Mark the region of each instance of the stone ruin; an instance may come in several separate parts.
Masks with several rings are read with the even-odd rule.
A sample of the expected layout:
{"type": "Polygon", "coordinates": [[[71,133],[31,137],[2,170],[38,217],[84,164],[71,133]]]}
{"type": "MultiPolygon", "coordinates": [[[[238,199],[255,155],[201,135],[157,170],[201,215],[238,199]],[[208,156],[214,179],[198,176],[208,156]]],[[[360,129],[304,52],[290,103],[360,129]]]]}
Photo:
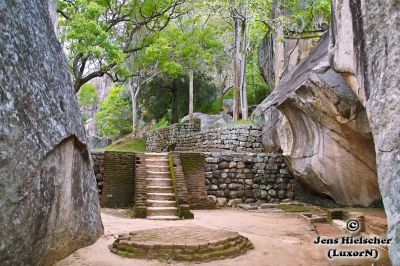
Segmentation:
{"type": "Polygon", "coordinates": [[[236,257],[246,253],[249,250],[254,248],[249,239],[231,231],[210,229],[210,228],[186,226],[180,227],[173,227],[157,228],[131,232],[128,234],[121,234],[110,248],[112,252],[121,256],[132,258],[147,259],[156,259],[168,263],[173,260],[179,261],[198,262],[207,262],[212,260],[216,260],[236,257]]]}
{"type": "MultiPolygon", "coordinates": [[[[181,179],[182,190],[178,196],[182,195],[182,204],[187,205],[192,209],[207,208],[213,208],[217,202],[219,206],[230,206],[240,203],[253,203],[278,202],[285,199],[293,199],[294,193],[295,181],[279,152],[261,153],[261,129],[256,127],[247,125],[233,126],[227,126],[204,131],[199,131],[198,127],[188,124],[176,124],[169,127],[155,131],[146,134],[147,149],[152,152],[161,152],[160,157],[172,146],[176,150],[170,153],[174,161],[174,170],[175,178],[181,179]]],[[[165,163],[152,161],[157,164],[155,169],[148,161],[153,160],[149,156],[157,156],[149,153],[93,152],[95,174],[97,179],[101,206],[129,207],[134,205],[140,217],[145,217],[146,207],[146,201],[150,200],[146,188],[154,192],[154,185],[160,191],[172,193],[176,189],[169,179],[171,175],[166,158],[165,163]],[[147,180],[152,177],[159,178],[159,180],[147,180]]],[[[167,207],[174,207],[172,203],[167,207]]],[[[150,197],[154,196],[150,191],[150,197]]]]}

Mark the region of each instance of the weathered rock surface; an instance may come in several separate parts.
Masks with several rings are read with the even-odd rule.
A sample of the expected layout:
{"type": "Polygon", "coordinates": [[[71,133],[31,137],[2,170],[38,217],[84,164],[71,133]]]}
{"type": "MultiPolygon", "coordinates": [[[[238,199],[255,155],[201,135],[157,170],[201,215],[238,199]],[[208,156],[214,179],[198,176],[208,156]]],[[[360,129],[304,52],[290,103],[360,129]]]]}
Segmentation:
{"type": "MultiPolygon", "coordinates": [[[[194,113],[193,114],[193,118],[200,121],[200,127],[201,131],[206,131],[213,128],[222,126],[228,123],[229,123],[233,122],[233,118],[230,115],[226,114],[214,115],[210,115],[196,112],[194,113]]],[[[182,118],[181,122],[184,123],[189,121],[189,117],[188,115],[183,118],[182,118]]]]}
{"type": "MultiPolygon", "coordinates": [[[[311,49],[315,46],[319,39],[318,36],[314,38],[302,39],[286,39],[284,43],[284,65],[285,67],[284,74],[286,74],[294,69],[295,66],[304,58],[308,55],[311,49]]],[[[273,38],[271,34],[264,37],[261,43],[258,48],[258,65],[262,76],[266,83],[272,88],[274,87],[275,83],[275,72],[273,64],[274,60],[273,43],[273,38]]]]}
{"type": "MultiPolygon", "coordinates": [[[[347,205],[355,204],[368,205],[380,197],[377,181],[373,142],[364,108],[350,88],[346,84],[342,77],[332,69],[329,63],[329,36],[325,36],[307,59],[300,63],[298,67],[285,78],[271,96],[266,99],[256,110],[255,115],[270,123],[272,117],[276,114],[275,129],[277,140],[268,137],[270,147],[273,143],[281,148],[292,172],[300,181],[316,192],[332,197],[336,202],[347,205]],[[284,116],[276,115],[277,110],[281,111],[284,116]]],[[[266,128],[271,128],[271,123],[266,128]]]]}
{"type": "Polygon", "coordinates": [[[90,149],[103,148],[111,144],[114,140],[113,138],[102,138],[98,136],[97,135],[97,131],[95,126],[95,122],[94,118],[89,118],[84,125],[87,141],[89,148],[90,149]]]}
{"type": "Polygon", "coordinates": [[[393,239],[390,249],[390,254],[393,265],[400,265],[400,133],[400,79],[399,75],[400,53],[400,2],[396,0],[377,1],[367,0],[363,1],[333,0],[334,17],[333,34],[334,55],[332,59],[333,66],[346,80],[366,109],[375,145],[379,185],[388,220],[388,237],[393,239]]]}
{"type": "Polygon", "coordinates": [[[47,0],[0,1],[0,10],[0,177],[0,260],[2,265],[49,265],[82,247],[92,244],[104,232],[100,217],[96,183],[85,141],[85,136],[62,49],[54,33],[50,19],[47,0]]]}
{"type": "Polygon", "coordinates": [[[223,99],[223,112],[227,114],[232,114],[233,112],[233,99],[223,99]]]}

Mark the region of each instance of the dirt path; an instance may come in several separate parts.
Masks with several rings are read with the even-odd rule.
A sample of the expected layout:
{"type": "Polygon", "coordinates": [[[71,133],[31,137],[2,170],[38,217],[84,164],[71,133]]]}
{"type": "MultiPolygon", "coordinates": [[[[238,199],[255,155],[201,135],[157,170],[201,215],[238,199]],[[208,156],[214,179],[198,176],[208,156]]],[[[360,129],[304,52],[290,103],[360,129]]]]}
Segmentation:
{"type": "MultiPolygon", "coordinates": [[[[117,234],[137,230],[160,227],[189,225],[193,226],[197,225],[215,229],[224,229],[236,231],[247,237],[253,242],[255,249],[242,256],[233,259],[221,260],[201,264],[205,265],[256,265],[269,265],[273,266],[286,265],[319,265],[332,265],[326,257],[324,248],[313,243],[315,236],[309,229],[309,225],[302,219],[295,214],[268,212],[261,213],[230,209],[223,209],[219,210],[210,210],[194,211],[196,219],[177,221],[155,221],[140,219],[131,219],[122,217],[115,214],[116,211],[103,210],[102,217],[106,234],[91,246],[79,250],[55,265],[59,266],[72,265],[114,266],[135,265],[168,265],[155,260],[140,260],[124,258],[111,253],[108,249],[108,245],[112,244],[117,234]]],[[[173,262],[172,265],[186,265],[191,264],[173,262]]]]}

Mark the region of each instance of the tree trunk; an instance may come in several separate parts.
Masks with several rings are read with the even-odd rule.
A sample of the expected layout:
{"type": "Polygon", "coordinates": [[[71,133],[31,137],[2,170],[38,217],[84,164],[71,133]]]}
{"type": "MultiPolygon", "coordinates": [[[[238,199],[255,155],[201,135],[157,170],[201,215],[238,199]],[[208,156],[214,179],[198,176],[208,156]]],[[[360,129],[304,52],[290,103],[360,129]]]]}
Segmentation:
{"type": "Polygon", "coordinates": [[[240,27],[241,27],[239,18],[235,17],[234,20],[234,73],[234,77],[233,98],[233,117],[234,121],[238,121],[240,117],[240,79],[241,74],[240,73],[241,66],[240,53],[240,27]]]}
{"type": "Polygon", "coordinates": [[[234,92],[233,117],[235,121],[239,120],[241,111],[243,119],[248,119],[248,114],[247,89],[245,82],[246,82],[245,77],[246,60],[245,59],[247,47],[246,39],[248,18],[247,17],[247,2],[243,1],[235,12],[238,14],[234,14],[234,92]]]}
{"type": "Polygon", "coordinates": [[[190,67],[189,74],[189,121],[192,125],[193,123],[193,113],[194,109],[193,104],[193,71],[190,67]]]}
{"type": "MultiPolygon", "coordinates": [[[[242,119],[248,119],[248,108],[247,93],[246,78],[245,80],[246,70],[246,62],[247,40],[247,35],[246,37],[247,29],[247,19],[244,21],[242,21],[241,34],[241,67],[240,80],[241,102],[242,119]]],[[[247,17],[247,13],[246,6],[243,13],[245,18],[247,17]]]]}
{"type": "MultiPolygon", "coordinates": [[[[275,88],[277,87],[283,75],[285,67],[284,56],[284,28],[281,23],[277,23],[274,30],[273,39],[274,66],[275,80],[275,88]]],[[[281,4],[281,0],[274,0],[271,6],[272,10],[271,11],[271,15],[273,19],[275,19],[282,15],[283,11],[281,4]]]]}
{"type": "Polygon", "coordinates": [[[135,82],[134,78],[132,78],[128,81],[127,85],[131,95],[132,107],[132,135],[135,136],[137,135],[139,121],[138,117],[137,106],[137,99],[140,92],[142,86],[140,76],[139,76],[135,82]]]}
{"type": "Polygon", "coordinates": [[[171,118],[171,122],[174,123],[178,123],[179,121],[177,103],[178,92],[177,81],[178,80],[174,79],[172,80],[171,95],[171,113],[172,111],[171,118]]]}

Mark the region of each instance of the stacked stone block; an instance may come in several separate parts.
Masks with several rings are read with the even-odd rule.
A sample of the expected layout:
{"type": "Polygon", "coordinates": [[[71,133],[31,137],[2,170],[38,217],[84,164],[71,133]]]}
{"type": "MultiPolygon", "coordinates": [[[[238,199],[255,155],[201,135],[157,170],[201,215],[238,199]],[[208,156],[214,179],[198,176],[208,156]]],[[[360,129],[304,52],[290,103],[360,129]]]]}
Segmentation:
{"type": "Polygon", "coordinates": [[[215,152],[204,153],[206,163],[205,167],[206,187],[208,195],[212,195],[218,198],[225,198],[226,200],[237,199],[247,203],[252,203],[257,201],[274,202],[287,198],[293,198],[294,194],[294,185],[295,181],[293,176],[291,176],[281,154],[277,153],[237,153],[215,152]]]}
{"type": "Polygon", "coordinates": [[[147,199],[146,178],[147,178],[146,173],[145,155],[143,154],[136,154],[135,163],[135,189],[136,187],[135,196],[135,217],[138,218],[146,218],[147,214],[147,199]]]}
{"type": "Polygon", "coordinates": [[[180,218],[189,219],[194,218],[193,213],[190,212],[189,197],[189,193],[187,184],[185,180],[185,176],[182,167],[180,157],[178,153],[172,153],[169,155],[171,166],[173,171],[174,187],[178,205],[178,215],[180,218]]]}
{"type": "Polygon", "coordinates": [[[174,150],[176,145],[178,141],[182,135],[189,135],[199,131],[200,129],[198,125],[190,124],[174,124],[170,126],[162,129],[147,132],[144,137],[146,141],[146,150],[150,152],[161,152],[174,150]]]}
{"type": "Polygon", "coordinates": [[[207,193],[205,183],[205,159],[203,153],[198,153],[191,152],[187,153],[175,153],[175,156],[179,156],[182,167],[183,172],[186,186],[188,191],[188,195],[190,204],[190,209],[213,209],[216,207],[215,203],[207,199],[207,193]]]}
{"type": "Polygon", "coordinates": [[[230,126],[218,128],[214,128],[207,131],[199,131],[197,126],[188,124],[175,124],[167,128],[147,133],[145,137],[146,141],[147,150],[153,152],[158,152],[174,150],[177,151],[195,151],[199,152],[220,151],[227,150],[237,152],[261,152],[263,151],[261,138],[262,132],[260,128],[249,125],[244,125],[230,126]]]}
{"type": "Polygon", "coordinates": [[[93,167],[96,179],[99,196],[102,194],[102,190],[104,182],[103,176],[104,170],[104,152],[92,152],[91,155],[93,162],[93,167]]]}
{"type": "Polygon", "coordinates": [[[99,191],[100,205],[103,207],[128,207],[132,206],[134,202],[135,184],[134,182],[135,178],[135,153],[113,152],[92,152],[93,165],[99,191]]]}

